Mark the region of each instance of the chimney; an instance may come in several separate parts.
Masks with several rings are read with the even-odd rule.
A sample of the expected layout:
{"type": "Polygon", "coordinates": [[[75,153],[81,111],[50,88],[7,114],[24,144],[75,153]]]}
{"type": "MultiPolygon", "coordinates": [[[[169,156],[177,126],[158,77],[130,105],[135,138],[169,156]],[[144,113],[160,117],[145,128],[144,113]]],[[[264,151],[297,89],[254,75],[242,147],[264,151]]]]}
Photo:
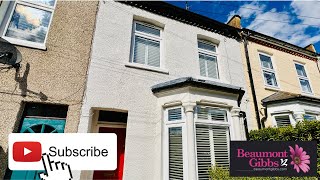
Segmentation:
{"type": "Polygon", "coordinates": [[[315,48],[313,44],[309,44],[311,45],[306,46],[304,49],[308,50],[312,52],[316,53],[316,52],[315,48]]]}
{"type": "Polygon", "coordinates": [[[241,25],[241,17],[238,15],[234,15],[227,23],[227,25],[240,29],[242,28],[241,25]]]}

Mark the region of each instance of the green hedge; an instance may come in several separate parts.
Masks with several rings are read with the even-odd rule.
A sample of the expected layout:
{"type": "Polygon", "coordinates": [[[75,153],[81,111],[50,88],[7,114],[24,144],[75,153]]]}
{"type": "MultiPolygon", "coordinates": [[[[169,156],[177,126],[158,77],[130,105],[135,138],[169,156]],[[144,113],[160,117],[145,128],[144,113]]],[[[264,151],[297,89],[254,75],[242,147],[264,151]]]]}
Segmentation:
{"type": "Polygon", "coordinates": [[[308,121],[298,122],[295,127],[290,126],[286,127],[274,128],[266,128],[258,130],[254,130],[249,133],[249,140],[252,141],[317,141],[317,153],[318,157],[317,162],[317,167],[318,177],[320,177],[320,121],[315,120],[313,121],[308,121]]]}
{"type": "MultiPolygon", "coordinates": [[[[295,127],[290,126],[286,127],[274,128],[266,128],[259,130],[254,130],[249,133],[249,140],[252,141],[317,141],[318,151],[318,160],[317,164],[318,170],[318,176],[319,178],[320,172],[320,121],[305,121],[297,123],[295,127]]],[[[313,180],[318,179],[315,177],[295,178],[285,177],[229,177],[229,170],[217,167],[212,167],[209,171],[210,178],[214,180],[226,179],[237,180],[276,180],[285,179],[283,180],[296,179],[313,180]]]]}
{"type": "Polygon", "coordinates": [[[229,171],[226,169],[218,167],[214,167],[210,170],[209,171],[209,175],[211,180],[299,180],[317,180],[317,178],[315,177],[230,177],[229,175],[229,171]]]}

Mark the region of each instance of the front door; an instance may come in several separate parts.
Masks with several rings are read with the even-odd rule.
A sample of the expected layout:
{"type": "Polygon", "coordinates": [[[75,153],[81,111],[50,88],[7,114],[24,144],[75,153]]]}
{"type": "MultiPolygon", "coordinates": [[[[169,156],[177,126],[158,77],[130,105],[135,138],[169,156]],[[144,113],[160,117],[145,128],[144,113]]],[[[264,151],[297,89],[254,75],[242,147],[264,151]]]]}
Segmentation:
{"type": "MultiPolygon", "coordinates": [[[[65,123],[65,119],[55,119],[35,118],[24,118],[20,133],[63,133],[64,131],[65,123]]],[[[38,180],[40,179],[38,175],[39,171],[12,171],[12,173],[10,179],[19,180],[38,180]]]]}
{"type": "Polygon", "coordinates": [[[123,174],[124,157],[125,147],[126,128],[114,128],[104,127],[100,127],[99,129],[99,133],[115,133],[117,136],[117,169],[113,171],[94,171],[93,178],[93,179],[100,180],[122,180],[123,174]]]}

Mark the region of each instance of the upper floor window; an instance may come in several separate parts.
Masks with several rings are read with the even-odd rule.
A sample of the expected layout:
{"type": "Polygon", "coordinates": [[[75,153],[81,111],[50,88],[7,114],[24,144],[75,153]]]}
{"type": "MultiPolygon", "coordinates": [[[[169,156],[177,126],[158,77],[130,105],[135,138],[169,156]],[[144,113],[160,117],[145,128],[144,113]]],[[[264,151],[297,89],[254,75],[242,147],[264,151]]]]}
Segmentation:
{"type": "Polygon", "coordinates": [[[270,56],[259,53],[259,56],[263,73],[265,84],[268,86],[274,87],[278,87],[278,84],[276,78],[275,71],[273,66],[272,61],[270,56]]]}
{"type": "Polygon", "coordinates": [[[295,67],[297,72],[299,81],[301,86],[302,91],[305,93],[312,93],[311,87],[304,67],[302,64],[295,63],[295,67]]]}
{"type": "Polygon", "coordinates": [[[199,59],[200,71],[200,75],[206,77],[217,79],[219,79],[219,75],[217,59],[217,54],[216,49],[217,51],[217,46],[214,44],[206,41],[200,40],[198,40],[198,47],[199,59]]]}
{"type": "Polygon", "coordinates": [[[161,37],[161,29],[150,24],[143,23],[139,22],[134,22],[134,31],[133,44],[133,48],[132,52],[133,52],[131,63],[137,63],[155,67],[161,67],[160,57],[161,37]]]}
{"type": "Polygon", "coordinates": [[[7,13],[10,13],[8,21],[4,22],[3,24],[5,27],[2,33],[2,37],[6,40],[14,44],[43,49],[46,49],[45,44],[47,37],[52,18],[53,13],[55,6],[55,0],[46,0],[30,1],[18,0],[14,2],[13,9],[7,13]]]}

